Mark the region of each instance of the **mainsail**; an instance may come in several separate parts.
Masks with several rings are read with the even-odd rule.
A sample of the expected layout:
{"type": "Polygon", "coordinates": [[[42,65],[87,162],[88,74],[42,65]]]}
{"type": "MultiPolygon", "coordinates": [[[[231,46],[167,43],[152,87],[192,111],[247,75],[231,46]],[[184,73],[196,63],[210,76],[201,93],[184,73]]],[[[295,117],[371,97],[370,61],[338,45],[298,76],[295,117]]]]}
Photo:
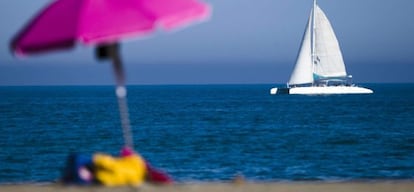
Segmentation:
{"type": "Polygon", "coordinates": [[[316,3],[314,0],[314,5],[309,18],[302,41],[302,44],[297,58],[295,67],[288,83],[290,85],[310,84],[313,83],[320,78],[329,78],[346,77],[347,75],[341,51],[336,36],[328,19],[324,13],[316,3]]]}
{"type": "Polygon", "coordinates": [[[339,45],[338,41],[331,25],[328,19],[324,13],[317,4],[314,9],[315,12],[314,17],[314,33],[315,37],[314,64],[314,73],[319,76],[326,77],[344,77],[347,75],[341,51],[339,45]]]}

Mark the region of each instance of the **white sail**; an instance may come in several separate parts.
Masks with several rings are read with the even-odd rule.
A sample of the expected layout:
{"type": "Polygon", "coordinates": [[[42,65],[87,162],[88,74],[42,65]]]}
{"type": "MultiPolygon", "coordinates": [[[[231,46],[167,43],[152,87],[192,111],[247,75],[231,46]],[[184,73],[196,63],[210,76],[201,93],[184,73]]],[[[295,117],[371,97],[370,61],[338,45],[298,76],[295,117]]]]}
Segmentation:
{"type": "Polygon", "coordinates": [[[314,58],[314,72],[317,76],[328,77],[344,77],[347,75],[342,55],[337,38],[329,21],[324,12],[316,4],[314,8],[315,13],[314,18],[314,26],[315,43],[314,58]]]}
{"type": "Polygon", "coordinates": [[[313,69],[311,57],[311,26],[312,18],[311,20],[312,13],[311,11],[311,15],[309,18],[308,23],[306,26],[304,34],[302,40],[302,44],[299,52],[297,58],[295,66],[290,78],[288,82],[289,85],[295,85],[302,84],[313,83],[313,69]]]}

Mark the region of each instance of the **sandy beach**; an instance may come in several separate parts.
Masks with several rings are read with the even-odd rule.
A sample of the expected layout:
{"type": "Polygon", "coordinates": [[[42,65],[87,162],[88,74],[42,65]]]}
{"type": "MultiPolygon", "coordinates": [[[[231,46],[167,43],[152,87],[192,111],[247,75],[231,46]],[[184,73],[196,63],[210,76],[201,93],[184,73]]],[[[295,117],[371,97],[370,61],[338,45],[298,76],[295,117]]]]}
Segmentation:
{"type": "Polygon", "coordinates": [[[403,180],[401,181],[366,181],[344,182],[275,182],[253,183],[247,182],[225,183],[198,183],[178,184],[163,186],[161,186],[146,184],[140,187],[122,187],[80,186],[65,186],[58,184],[22,184],[0,185],[0,191],[21,192],[43,192],[60,191],[69,192],[73,191],[82,192],[103,192],[107,191],[116,192],[128,192],[132,191],[149,192],[167,191],[170,192],[231,192],[265,192],[269,191],[280,192],[392,192],[410,192],[414,191],[414,181],[408,180],[403,180]]]}

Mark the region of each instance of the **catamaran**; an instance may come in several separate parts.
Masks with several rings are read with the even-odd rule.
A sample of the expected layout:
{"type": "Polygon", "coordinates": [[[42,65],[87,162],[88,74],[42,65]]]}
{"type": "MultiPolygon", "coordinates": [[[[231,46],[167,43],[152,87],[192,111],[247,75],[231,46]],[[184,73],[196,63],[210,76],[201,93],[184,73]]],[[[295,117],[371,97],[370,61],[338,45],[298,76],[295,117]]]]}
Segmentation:
{"type": "Polygon", "coordinates": [[[336,94],[369,94],[374,92],[369,89],[357,86],[352,83],[352,76],[347,74],[345,66],[339,44],[330,22],[315,0],[314,0],[313,5],[303,37],[301,46],[294,69],[288,82],[287,87],[279,88],[270,88],[270,94],[298,94],[313,95],[336,94]]]}

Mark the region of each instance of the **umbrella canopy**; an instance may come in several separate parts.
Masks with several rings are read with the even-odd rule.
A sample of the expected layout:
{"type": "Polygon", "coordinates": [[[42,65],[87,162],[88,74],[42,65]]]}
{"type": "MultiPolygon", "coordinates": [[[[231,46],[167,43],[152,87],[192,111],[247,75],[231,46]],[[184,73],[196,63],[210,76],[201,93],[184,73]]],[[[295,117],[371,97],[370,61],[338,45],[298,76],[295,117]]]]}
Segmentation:
{"type": "Polygon", "coordinates": [[[206,5],[195,0],[56,0],[39,13],[12,41],[11,46],[14,53],[21,54],[30,54],[73,47],[78,42],[85,44],[99,44],[116,42],[125,38],[141,36],[147,34],[155,29],[159,27],[169,30],[188,24],[194,21],[201,20],[209,16],[209,7],[206,5]]]}
{"type": "Polygon", "coordinates": [[[104,58],[110,58],[113,63],[116,79],[117,86],[116,91],[124,137],[125,145],[132,148],[133,146],[126,96],[125,80],[121,59],[118,52],[119,46],[118,42],[124,39],[132,37],[139,37],[150,33],[158,28],[162,28],[168,30],[187,25],[195,21],[202,20],[209,16],[210,12],[209,6],[196,0],[55,0],[28,23],[12,41],[10,46],[13,52],[19,55],[25,55],[55,50],[67,49],[72,47],[78,42],[88,45],[98,45],[97,53],[102,54],[104,58]]]}

